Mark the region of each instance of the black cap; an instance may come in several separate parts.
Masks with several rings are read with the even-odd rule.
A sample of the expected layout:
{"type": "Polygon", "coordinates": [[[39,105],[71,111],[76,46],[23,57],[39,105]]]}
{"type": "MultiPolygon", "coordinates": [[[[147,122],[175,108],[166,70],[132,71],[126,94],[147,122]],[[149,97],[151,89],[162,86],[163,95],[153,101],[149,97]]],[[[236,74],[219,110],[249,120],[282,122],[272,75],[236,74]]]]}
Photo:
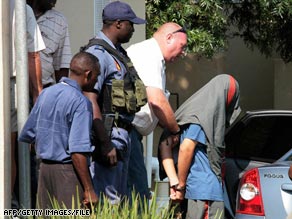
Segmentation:
{"type": "Polygon", "coordinates": [[[106,5],[104,9],[103,8],[102,19],[105,20],[126,20],[130,21],[135,24],[145,24],[146,22],[145,20],[136,16],[136,15],[129,5],[126,3],[118,1],[114,1],[106,5]]]}

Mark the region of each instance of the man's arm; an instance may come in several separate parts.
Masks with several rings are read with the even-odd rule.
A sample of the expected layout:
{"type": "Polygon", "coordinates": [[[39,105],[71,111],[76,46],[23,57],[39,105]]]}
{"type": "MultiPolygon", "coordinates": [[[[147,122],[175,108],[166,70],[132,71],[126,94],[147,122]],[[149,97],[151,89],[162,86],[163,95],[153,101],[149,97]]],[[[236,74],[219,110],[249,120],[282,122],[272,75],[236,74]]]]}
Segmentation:
{"type": "MultiPolygon", "coordinates": [[[[194,151],[197,144],[197,142],[193,140],[189,139],[185,138],[187,139],[184,139],[180,146],[178,160],[178,177],[179,181],[178,188],[185,188],[186,184],[186,182],[190,167],[194,155],[194,151]]],[[[184,192],[182,191],[177,190],[176,195],[178,198],[182,200],[184,196],[184,192]]]]}
{"type": "Polygon", "coordinates": [[[42,90],[42,76],[41,63],[40,56],[39,52],[28,52],[28,62],[29,80],[30,94],[31,94],[33,98],[33,102],[34,104],[36,100],[42,90]]]}
{"type": "Polygon", "coordinates": [[[170,185],[171,186],[178,184],[178,179],[173,158],[172,151],[172,139],[168,137],[168,138],[161,142],[159,146],[161,158],[163,166],[164,169],[169,179],[170,185]]]}
{"type": "Polygon", "coordinates": [[[172,152],[172,138],[168,137],[168,138],[161,142],[159,146],[162,163],[164,169],[169,180],[170,186],[170,198],[174,200],[176,199],[176,195],[175,186],[178,185],[178,177],[176,171],[173,157],[172,152]]]}
{"type": "Polygon", "coordinates": [[[94,204],[98,202],[98,198],[94,190],[91,179],[87,163],[87,159],[86,155],[79,153],[72,153],[71,156],[73,164],[74,167],[81,181],[82,185],[84,189],[84,193],[83,202],[84,205],[89,205],[90,203],[94,204]]]}
{"type": "MultiPolygon", "coordinates": [[[[91,101],[93,109],[93,119],[95,123],[96,124],[98,124],[98,128],[101,134],[102,133],[106,133],[105,127],[104,126],[102,122],[97,122],[97,119],[101,121],[102,121],[102,115],[99,106],[97,102],[98,98],[98,96],[96,93],[92,92],[83,92],[86,97],[91,101]]],[[[103,145],[104,147],[108,147],[103,149],[105,151],[109,151],[106,155],[111,165],[116,165],[117,163],[117,155],[115,147],[114,148],[111,144],[110,137],[106,135],[107,136],[102,136],[104,137],[103,142],[107,143],[107,145],[103,145]]]]}
{"type": "Polygon", "coordinates": [[[159,122],[163,127],[167,129],[172,133],[177,133],[180,129],[176,121],[174,113],[169,103],[162,90],[158,88],[152,87],[147,87],[146,89],[148,102],[152,108],[153,111],[156,116],[159,120],[159,122]]]}
{"type": "Polygon", "coordinates": [[[100,109],[100,108],[97,102],[98,98],[98,94],[93,92],[83,92],[84,95],[89,99],[92,104],[93,110],[93,119],[99,118],[97,119],[102,119],[102,115],[100,109]]]}

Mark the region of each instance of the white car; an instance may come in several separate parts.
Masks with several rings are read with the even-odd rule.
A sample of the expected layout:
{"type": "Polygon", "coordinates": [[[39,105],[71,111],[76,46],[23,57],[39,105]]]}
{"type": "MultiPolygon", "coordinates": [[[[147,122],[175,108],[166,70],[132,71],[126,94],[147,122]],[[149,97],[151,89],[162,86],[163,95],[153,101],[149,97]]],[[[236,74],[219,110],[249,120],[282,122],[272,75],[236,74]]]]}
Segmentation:
{"type": "Polygon", "coordinates": [[[230,128],[227,132],[225,140],[226,144],[226,157],[224,170],[224,180],[226,215],[226,219],[286,219],[292,215],[292,111],[268,110],[263,111],[252,111],[248,112],[236,122],[230,128]]]}

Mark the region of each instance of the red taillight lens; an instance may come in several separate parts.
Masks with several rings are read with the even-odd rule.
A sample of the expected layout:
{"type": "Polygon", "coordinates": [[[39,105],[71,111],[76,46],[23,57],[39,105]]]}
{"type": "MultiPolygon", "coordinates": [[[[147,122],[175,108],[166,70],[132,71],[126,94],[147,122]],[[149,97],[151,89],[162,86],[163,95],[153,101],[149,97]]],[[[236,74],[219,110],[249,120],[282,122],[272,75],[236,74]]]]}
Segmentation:
{"type": "Polygon", "coordinates": [[[247,171],[243,176],[240,181],[239,187],[240,191],[238,194],[237,199],[237,205],[236,212],[242,214],[248,214],[264,216],[264,208],[261,193],[259,174],[257,169],[253,169],[248,171],[247,171]]]}

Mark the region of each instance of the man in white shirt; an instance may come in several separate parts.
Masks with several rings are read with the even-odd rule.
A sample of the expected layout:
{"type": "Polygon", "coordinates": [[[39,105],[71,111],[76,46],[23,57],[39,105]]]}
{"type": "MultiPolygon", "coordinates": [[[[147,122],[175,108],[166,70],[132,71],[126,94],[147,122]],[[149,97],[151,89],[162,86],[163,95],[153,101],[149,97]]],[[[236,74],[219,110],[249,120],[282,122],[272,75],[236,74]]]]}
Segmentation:
{"type": "Polygon", "coordinates": [[[158,122],[162,127],[168,129],[177,139],[177,134],[180,130],[175,118],[174,113],[168,101],[168,96],[169,94],[166,88],[165,62],[172,62],[177,58],[184,54],[187,44],[187,35],[185,29],[173,22],[169,22],[162,25],[154,34],[152,38],[146,40],[131,46],[127,49],[128,56],[130,57],[139,76],[147,88],[146,87],[148,104],[141,109],[140,112],[136,113],[133,123],[135,128],[131,133],[131,138],[132,146],[130,158],[128,180],[128,187],[131,191],[134,188],[137,193],[143,198],[144,197],[148,198],[149,194],[147,182],[147,174],[144,162],[143,152],[142,137],[151,133],[155,128],[158,122]]]}

